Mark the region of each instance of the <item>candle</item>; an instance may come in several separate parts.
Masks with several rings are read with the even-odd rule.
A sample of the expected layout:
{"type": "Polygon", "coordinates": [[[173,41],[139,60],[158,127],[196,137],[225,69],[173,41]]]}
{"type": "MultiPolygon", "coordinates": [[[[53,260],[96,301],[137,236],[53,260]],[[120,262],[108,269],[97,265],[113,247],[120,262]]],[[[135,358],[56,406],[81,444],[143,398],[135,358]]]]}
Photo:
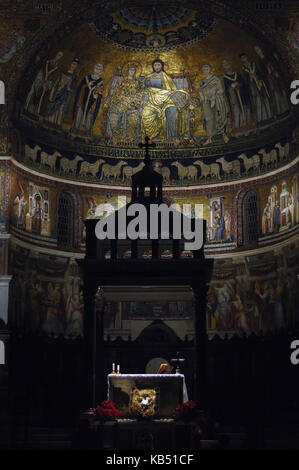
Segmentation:
{"type": "Polygon", "coordinates": [[[115,363],[112,363],[112,373],[115,374],[115,363]]]}
{"type": "Polygon", "coordinates": [[[120,371],[120,366],[118,363],[117,368],[117,372],[119,375],[120,371]]]}

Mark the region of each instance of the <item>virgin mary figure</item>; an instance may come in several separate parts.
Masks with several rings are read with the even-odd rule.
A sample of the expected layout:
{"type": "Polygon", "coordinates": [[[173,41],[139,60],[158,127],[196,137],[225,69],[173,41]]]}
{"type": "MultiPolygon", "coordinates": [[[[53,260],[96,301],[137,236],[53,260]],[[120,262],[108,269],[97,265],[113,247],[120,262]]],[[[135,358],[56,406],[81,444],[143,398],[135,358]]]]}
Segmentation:
{"type": "Polygon", "coordinates": [[[108,136],[114,139],[120,139],[129,141],[133,141],[137,138],[141,138],[141,112],[144,100],[144,84],[142,80],[137,77],[138,65],[132,62],[127,65],[124,76],[119,75],[115,75],[111,88],[110,93],[106,101],[106,106],[109,106],[107,124],[107,132],[108,136]]]}
{"type": "Polygon", "coordinates": [[[158,139],[164,141],[175,141],[180,135],[180,138],[189,137],[189,122],[188,115],[189,93],[183,88],[188,88],[186,79],[180,79],[182,88],[178,88],[171,77],[164,71],[164,62],[159,59],[155,59],[152,63],[153,72],[146,79],[147,92],[148,100],[142,111],[142,128],[145,135],[152,139],[158,139]]]}

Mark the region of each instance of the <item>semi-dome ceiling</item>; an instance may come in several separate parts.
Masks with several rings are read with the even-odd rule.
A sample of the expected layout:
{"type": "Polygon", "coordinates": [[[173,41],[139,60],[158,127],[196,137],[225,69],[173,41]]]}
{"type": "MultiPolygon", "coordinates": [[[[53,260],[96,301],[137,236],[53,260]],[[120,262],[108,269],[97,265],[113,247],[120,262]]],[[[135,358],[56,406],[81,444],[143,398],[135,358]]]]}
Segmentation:
{"type": "Polygon", "coordinates": [[[175,48],[202,39],[212,27],[214,22],[214,17],[208,8],[201,8],[200,11],[179,6],[161,4],[163,5],[148,5],[123,8],[120,11],[109,13],[105,16],[101,14],[93,19],[92,23],[99,36],[106,41],[111,42],[122,47],[138,50],[151,51],[153,48],[157,50],[175,48]]]}
{"type": "Polygon", "coordinates": [[[291,132],[288,73],[276,51],[270,48],[266,40],[234,17],[233,22],[216,14],[206,6],[195,9],[172,4],[162,6],[129,7],[116,11],[94,8],[66,28],[64,39],[53,37],[51,42],[47,41],[30,63],[23,77],[16,117],[20,142],[18,158],[24,158],[30,166],[71,177],[98,178],[106,182],[123,183],[140,167],[143,154],[138,145],[147,134],[157,147],[151,151],[156,169],[163,170],[166,182],[172,184],[191,183],[245,176],[282,165],[290,156],[289,140],[291,132]],[[122,168],[126,163],[130,168],[123,177],[122,168]],[[111,167],[103,171],[105,163],[111,167]]]}

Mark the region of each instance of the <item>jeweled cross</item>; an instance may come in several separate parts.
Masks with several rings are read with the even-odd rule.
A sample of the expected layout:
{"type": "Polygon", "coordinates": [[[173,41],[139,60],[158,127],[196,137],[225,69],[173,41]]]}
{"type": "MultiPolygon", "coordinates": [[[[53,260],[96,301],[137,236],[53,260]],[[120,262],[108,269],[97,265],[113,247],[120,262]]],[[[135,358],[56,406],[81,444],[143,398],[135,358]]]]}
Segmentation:
{"type": "Polygon", "coordinates": [[[149,148],[152,147],[152,148],[156,147],[156,144],[154,142],[150,144],[149,141],[149,137],[147,136],[145,136],[145,143],[139,143],[139,147],[141,148],[145,147],[146,153],[144,162],[146,167],[150,165],[150,161],[149,148]]]}

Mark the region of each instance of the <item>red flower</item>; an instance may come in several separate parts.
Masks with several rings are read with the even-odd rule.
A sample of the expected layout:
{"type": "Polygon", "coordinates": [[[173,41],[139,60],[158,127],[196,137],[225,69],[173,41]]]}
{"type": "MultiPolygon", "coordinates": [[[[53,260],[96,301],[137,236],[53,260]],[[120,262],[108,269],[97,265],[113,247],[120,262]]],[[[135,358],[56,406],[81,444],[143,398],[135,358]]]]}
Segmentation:
{"type": "Polygon", "coordinates": [[[114,403],[113,402],[108,400],[104,400],[99,406],[97,406],[95,413],[97,414],[100,419],[104,421],[108,419],[113,420],[121,416],[122,412],[116,408],[114,403]]]}
{"type": "Polygon", "coordinates": [[[196,404],[193,400],[189,400],[188,402],[178,405],[174,412],[174,418],[176,419],[180,419],[185,421],[189,421],[195,418],[196,416],[196,404]]]}
{"type": "Polygon", "coordinates": [[[115,406],[114,402],[109,400],[104,400],[101,404],[102,407],[106,409],[114,409],[114,410],[116,409],[115,406]]]}

